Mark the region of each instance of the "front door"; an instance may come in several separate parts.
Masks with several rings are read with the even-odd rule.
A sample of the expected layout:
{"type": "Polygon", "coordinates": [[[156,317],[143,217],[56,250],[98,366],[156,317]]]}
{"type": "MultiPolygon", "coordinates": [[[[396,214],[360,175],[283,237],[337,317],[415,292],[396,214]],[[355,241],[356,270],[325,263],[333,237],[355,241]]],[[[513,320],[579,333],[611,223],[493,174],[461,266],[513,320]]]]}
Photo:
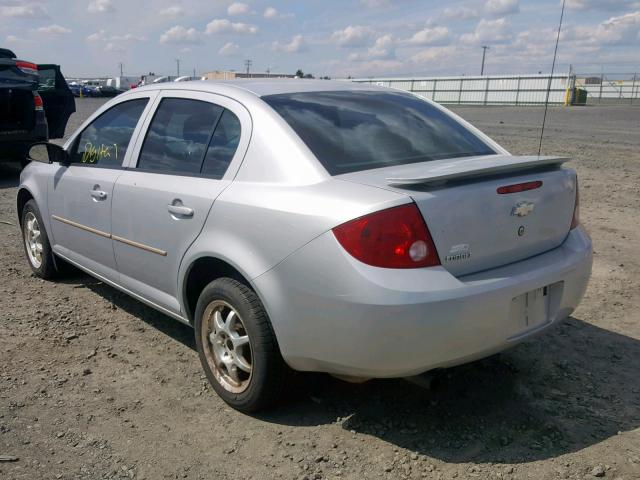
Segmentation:
{"type": "Polygon", "coordinates": [[[114,185],[121,173],[128,146],[143,112],[149,101],[148,96],[119,103],[102,113],[84,128],[71,145],[70,150],[71,164],[60,165],[49,181],[48,200],[53,247],[55,252],[114,282],[118,278],[111,238],[111,208],[114,185]]]}
{"type": "Polygon", "coordinates": [[[177,286],[177,276],[181,261],[187,249],[200,233],[214,201],[230,182],[230,176],[225,174],[233,158],[239,156],[239,145],[246,149],[249,132],[243,133],[244,142],[241,144],[241,118],[249,118],[245,109],[229,99],[209,94],[172,91],[164,91],[157,101],[158,106],[148,126],[146,136],[139,141],[137,158],[117,180],[114,193],[112,230],[114,251],[122,285],[129,290],[170,311],[180,314],[177,286]]]}

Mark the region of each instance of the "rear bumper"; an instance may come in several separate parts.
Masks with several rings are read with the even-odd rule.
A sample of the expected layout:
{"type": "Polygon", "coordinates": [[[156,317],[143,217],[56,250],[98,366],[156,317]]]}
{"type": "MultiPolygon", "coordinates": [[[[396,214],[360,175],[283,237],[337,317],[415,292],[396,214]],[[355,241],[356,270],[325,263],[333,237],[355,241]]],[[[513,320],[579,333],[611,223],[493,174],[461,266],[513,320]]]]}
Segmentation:
{"type": "Polygon", "coordinates": [[[414,375],[436,368],[457,365],[506,349],[544,330],[570,315],[580,301],[586,289],[592,266],[591,240],[580,226],[571,232],[560,247],[529,259],[472,275],[456,278],[441,267],[407,270],[382,269],[368,266],[356,261],[342,249],[331,232],[322,235],[253,281],[270,315],[284,360],[294,369],[366,377],[394,377],[414,375]],[[515,297],[545,286],[549,287],[549,313],[547,322],[528,328],[520,318],[514,319],[512,301],[515,297]]]}

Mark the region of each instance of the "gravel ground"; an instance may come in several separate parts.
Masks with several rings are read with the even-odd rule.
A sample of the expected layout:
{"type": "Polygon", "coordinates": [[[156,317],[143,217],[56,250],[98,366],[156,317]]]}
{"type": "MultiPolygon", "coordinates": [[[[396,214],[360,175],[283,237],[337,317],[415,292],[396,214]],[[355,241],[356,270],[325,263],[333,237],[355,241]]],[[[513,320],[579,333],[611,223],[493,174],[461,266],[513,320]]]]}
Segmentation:
{"type": "MultiPolygon", "coordinates": [[[[14,205],[18,170],[0,165],[0,435],[0,479],[100,479],[107,478],[170,479],[384,479],[417,478],[542,479],[640,479],[640,226],[640,107],[587,107],[550,109],[543,152],[572,156],[581,181],[582,218],[593,238],[596,252],[593,277],[584,302],[570,319],[550,333],[490,359],[440,373],[433,389],[425,390],[401,380],[374,381],[360,385],[347,384],[317,373],[298,376],[279,411],[251,417],[229,409],[212,391],[201,372],[191,330],[79,272],[56,284],[32,277],[21,246],[14,205]]],[[[455,110],[518,155],[537,151],[541,108],[478,108],[464,107],[455,110]]],[[[95,99],[81,99],[69,131],[101,103],[95,99]]]]}

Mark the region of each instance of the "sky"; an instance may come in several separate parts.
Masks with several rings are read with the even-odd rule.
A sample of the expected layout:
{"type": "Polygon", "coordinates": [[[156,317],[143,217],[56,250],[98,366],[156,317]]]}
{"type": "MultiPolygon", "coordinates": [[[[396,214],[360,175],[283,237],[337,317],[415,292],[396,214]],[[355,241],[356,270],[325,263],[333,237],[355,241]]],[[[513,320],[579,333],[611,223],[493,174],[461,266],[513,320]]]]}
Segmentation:
{"type": "MultiPolygon", "coordinates": [[[[240,2],[216,0],[0,0],[0,47],[11,48],[19,58],[40,63],[58,63],[67,77],[113,76],[119,74],[121,62],[124,74],[134,76],[149,72],[175,75],[179,58],[181,75],[218,70],[244,71],[244,60],[252,60],[251,71],[293,73],[300,69],[315,76],[348,77],[479,74],[483,45],[488,46],[485,74],[524,74],[550,71],[561,8],[561,0],[480,0],[442,1],[420,0],[247,0],[240,2]]],[[[567,0],[556,71],[567,72],[570,64],[580,73],[615,72],[640,72],[640,0],[567,0]]]]}

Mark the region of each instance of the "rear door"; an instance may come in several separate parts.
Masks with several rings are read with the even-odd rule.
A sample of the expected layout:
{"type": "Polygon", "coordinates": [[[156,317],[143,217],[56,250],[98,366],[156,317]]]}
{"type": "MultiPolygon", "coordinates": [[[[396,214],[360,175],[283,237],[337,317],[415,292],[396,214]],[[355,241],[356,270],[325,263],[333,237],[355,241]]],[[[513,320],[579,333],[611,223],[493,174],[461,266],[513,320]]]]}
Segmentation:
{"type": "Polygon", "coordinates": [[[51,239],[54,251],[107,279],[116,282],[118,277],[111,239],[111,209],[113,198],[113,188],[116,180],[123,172],[123,163],[130,154],[129,146],[139,130],[140,120],[151,102],[150,95],[138,95],[110,107],[89,122],[69,146],[71,161],[70,165],[57,165],[54,174],[50,177],[48,191],[48,204],[51,217],[51,239]]]}
{"type": "Polygon", "coordinates": [[[50,138],[62,138],[69,118],[75,111],[75,99],[64,78],[58,65],[45,64],[47,65],[38,65],[39,82],[38,91],[43,100],[44,107],[48,125],[50,138]]]}
{"type": "Polygon", "coordinates": [[[183,255],[201,231],[215,199],[229,184],[248,145],[251,128],[250,116],[243,106],[229,98],[201,92],[165,91],[158,97],[154,114],[149,116],[145,126],[146,133],[140,137],[129,166],[118,179],[114,191],[112,225],[114,251],[122,285],[131,291],[168,310],[180,315],[177,287],[177,274],[183,255]]]}

